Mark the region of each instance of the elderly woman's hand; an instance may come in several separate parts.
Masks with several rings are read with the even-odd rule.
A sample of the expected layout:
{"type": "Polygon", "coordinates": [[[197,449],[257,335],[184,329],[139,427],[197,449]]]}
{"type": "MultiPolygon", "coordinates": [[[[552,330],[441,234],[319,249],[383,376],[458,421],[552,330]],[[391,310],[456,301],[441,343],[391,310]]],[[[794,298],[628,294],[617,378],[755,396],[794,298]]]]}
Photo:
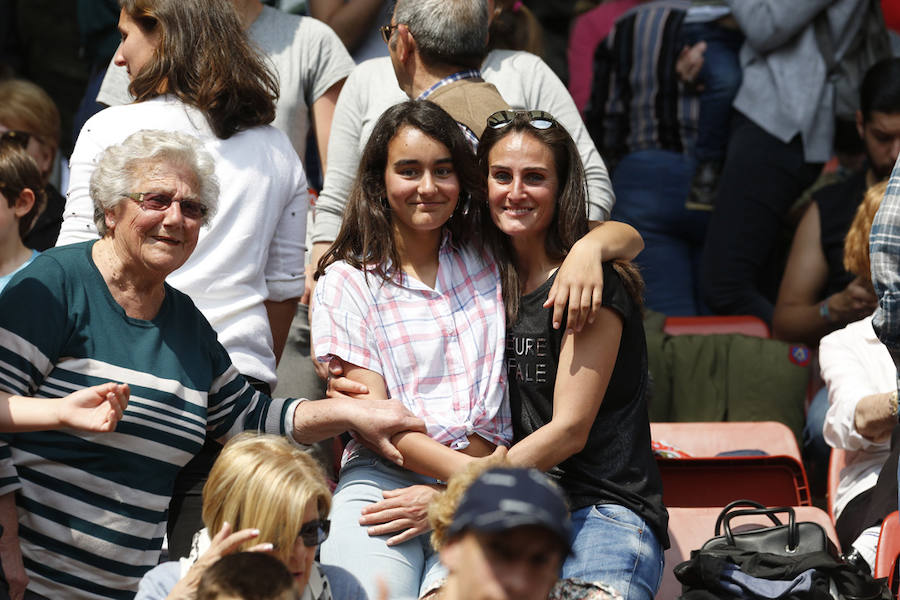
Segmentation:
{"type": "Polygon", "coordinates": [[[130,390],[128,384],[108,383],[79,390],[63,398],[58,407],[59,422],[64,426],[88,431],[105,432],[113,431],[121,418],[127,405],[130,394],[130,390]]]}
{"type": "MultiPolygon", "coordinates": [[[[226,522],[212,540],[209,547],[190,568],[185,576],[173,587],[166,600],[195,600],[197,588],[205,570],[214,564],[221,558],[238,550],[243,543],[259,536],[259,529],[245,529],[232,533],[230,524],[226,522]]],[[[255,552],[261,551],[266,552],[273,550],[272,543],[262,543],[247,549],[246,551],[255,552]]]]}

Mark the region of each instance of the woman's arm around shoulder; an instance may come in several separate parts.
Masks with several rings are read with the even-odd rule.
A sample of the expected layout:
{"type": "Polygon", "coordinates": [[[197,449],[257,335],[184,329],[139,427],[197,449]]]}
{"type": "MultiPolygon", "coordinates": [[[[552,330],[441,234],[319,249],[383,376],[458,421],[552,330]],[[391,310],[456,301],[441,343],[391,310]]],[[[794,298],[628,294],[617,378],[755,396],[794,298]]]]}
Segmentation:
{"type": "Polygon", "coordinates": [[[606,221],[601,223],[592,223],[592,230],[574,245],[560,267],[544,306],[554,306],[553,323],[555,328],[559,328],[565,309],[568,304],[567,327],[575,332],[581,331],[584,324],[596,318],[602,304],[603,288],[603,262],[613,260],[632,260],[642,251],[644,244],[640,235],[630,224],[614,221],[606,221]]]}

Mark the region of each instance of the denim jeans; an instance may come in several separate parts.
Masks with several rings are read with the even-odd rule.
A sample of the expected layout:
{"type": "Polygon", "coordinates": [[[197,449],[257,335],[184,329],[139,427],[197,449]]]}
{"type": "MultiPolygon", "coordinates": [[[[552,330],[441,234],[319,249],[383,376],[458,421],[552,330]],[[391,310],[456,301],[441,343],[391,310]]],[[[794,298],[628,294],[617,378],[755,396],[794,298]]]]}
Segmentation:
{"type": "Polygon", "coordinates": [[[688,155],[664,150],[643,150],[626,155],[617,166],[612,177],[612,184],[617,199],[611,217],[629,224],[636,228],[644,239],[645,248],[634,262],[640,267],[645,283],[645,303],[648,308],[672,316],[691,316],[705,313],[699,290],[699,265],[710,213],[685,209],[685,204],[695,163],[688,155]]]}
{"type": "Polygon", "coordinates": [[[391,536],[369,536],[366,528],[358,524],[362,508],[383,499],[382,491],[420,484],[430,484],[436,481],[398,467],[365,450],[360,457],[355,458],[343,467],[330,511],[331,529],[329,537],[320,547],[320,563],[339,566],[353,573],[365,589],[370,598],[378,598],[377,579],[382,578],[388,586],[391,599],[415,599],[447,575],[440,562],[438,554],[431,546],[428,533],[394,546],[388,546],[386,542],[391,536]]]}
{"type": "Polygon", "coordinates": [[[600,504],[582,508],[573,512],[573,555],[567,558],[563,566],[562,576],[605,583],[614,587],[625,600],[652,600],[657,592],[663,574],[664,552],[655,534],[642,518],[627,508],[613,504],[600,504]]]}
{"type": "Polygon", "coordinates": [[[701,41],[705,42],[707,46],[704,54],[703,65],[698,75],[697,83],[701,84],[703,88],[699,96],[700,110],[698,124],[698,136],[695,150],[698,161],[720,161],[724,160],[728,139],[732,103],[739,89],[742,79],[742,72],[739,60],[739,53],[744,37],[740,31],[709,22],[705,23],[687,23],[682,26],[682,36],[685,45],[693,45],[701,41]]]}

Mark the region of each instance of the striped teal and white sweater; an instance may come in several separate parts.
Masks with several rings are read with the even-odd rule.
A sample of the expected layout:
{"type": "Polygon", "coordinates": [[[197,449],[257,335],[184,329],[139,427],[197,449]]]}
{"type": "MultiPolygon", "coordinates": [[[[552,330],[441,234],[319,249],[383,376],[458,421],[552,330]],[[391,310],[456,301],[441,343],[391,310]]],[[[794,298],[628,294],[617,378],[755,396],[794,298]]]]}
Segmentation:
{"type": "Polygon", "coordinates": [[[245,429],[261,429],[274,433],[290,433],[296,401],[272,399],[253,390],[234,367],[212,328],[187,296],[169,286],[158,316],[151,321],[130,318],[113,298],[90,256],[92,242],[51,249],[18,274],[0,297],[0,390],[36,397],[59,397],[78,389],[111,380],[130,384],[132,399],[114,433],[96,434],[68,430],[4,435],[0,444],[0,494],[15,492],[21,545],[31,590],[48,597],[73,599],[132,598],[142,575],[157,564],[166,522],[166,511],[177,472],[201,449],[206,434],[222,441],[245,429]]]}

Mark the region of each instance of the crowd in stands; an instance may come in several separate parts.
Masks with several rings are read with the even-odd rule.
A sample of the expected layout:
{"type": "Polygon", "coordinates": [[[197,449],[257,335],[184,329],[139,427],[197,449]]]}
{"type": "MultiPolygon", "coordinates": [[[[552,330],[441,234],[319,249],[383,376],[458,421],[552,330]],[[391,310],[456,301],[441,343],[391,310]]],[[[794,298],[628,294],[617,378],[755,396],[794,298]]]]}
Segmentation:
{"type": "MultiPolygon", "coordinates": [[[[765,365],[789,360],[810,370],[803,449],[817,489],[833,446],[847,454],[834,502],[837,536],[852,562],[871,568],[880,520],[897,508],[898,412],[899,180],[888,181],[900,154],[900,15],[890,0],[198,0],[21,0],[0,4],[0,568],[0,599],[541,599],[651,600],[659,589],[670,540],[660,472],[651,446],[650,417],[672,385],[659,365],[686,366],[653,339],[665,316],[752,315],[772,329],[765,365]]],[[[804,411],[802,396],[786,410],[754,407],[760,420],[804,411]]],[[[707,366],[697,352],[686,370],[697,375],[707,366]]]]}

